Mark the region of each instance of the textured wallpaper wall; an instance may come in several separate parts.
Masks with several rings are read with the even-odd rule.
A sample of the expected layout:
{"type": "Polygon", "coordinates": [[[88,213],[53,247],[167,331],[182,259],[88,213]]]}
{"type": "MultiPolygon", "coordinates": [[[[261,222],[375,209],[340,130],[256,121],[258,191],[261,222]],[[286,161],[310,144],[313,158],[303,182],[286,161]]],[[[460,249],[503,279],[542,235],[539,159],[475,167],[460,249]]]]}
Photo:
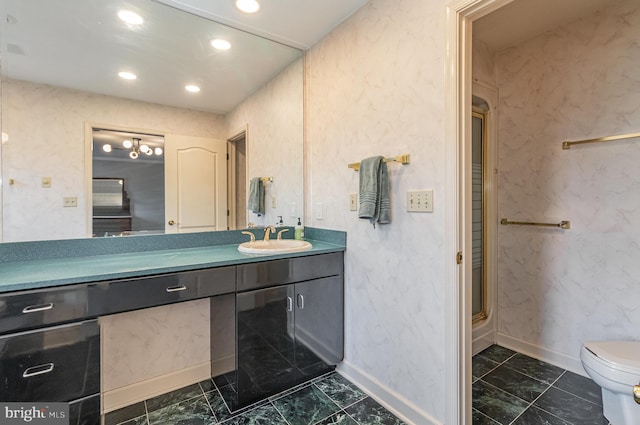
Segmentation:
{"type": "Polygon", "coordinates": [[[576,146],[569,150],[561,150],[561,142],[640,131],[640,109],[637,102],[640,89],[640,44],[640,6],[636,0],[616,2],[613,7],[496,54],[496,74],[500,92],[499,117],[499,215],[519,220],[548,221],[571,220],[571,231],[499,225],[499,250],[498,331],[507,336],[567,357],[579,367],[579,350],[584,340],[637,339],[637,324],[640,320],[640,245],[640,196],[637,191],[640,180],[640,140],[576,146]]]}
{"type": "Polygon", "coordinates": [[[85,122],[196,136],[224,138],[224,116],[213,114],[163,106],[14,80],[4,80],[3,84],[2,105],[3,131],[9,134],[9,142],[2,146],[2,170],[4,179],[14,179],[16,184],[3,186],[4,242],[35,240],[88,237],[85,179],[85,122]],[[64,196],[77,196],[78,208],[63,208],[64,196]],[[42,188],[40,178],[51,177],[51,188],[42,188]]]}
{"type": "Polygon", "coordinates": [[[344,370],[393,403],[407,414],[413,409],[415,423],[426,423],[434,418],[444,420],[445,390],[444,316],[444,106],[445,1],[404,0],[396,1],[373,0],[307,52],[307,162],[309,170],[307,192],[307,223],[315,226],[348,231],[348,248],[346,254],[346,350],[344,370]],[[411,165],[388,164],[391,187],[391,224],[373,227],[349,210],[349,194],[358,192],[358,174],[346,165],[374,155],[393,156],[411,154],[411,165]],[[434,213],[406,213],[406,191],[415,189],[434,189],[434,213]],[[316,219],[321,208],[322,219],[316,219]]]}

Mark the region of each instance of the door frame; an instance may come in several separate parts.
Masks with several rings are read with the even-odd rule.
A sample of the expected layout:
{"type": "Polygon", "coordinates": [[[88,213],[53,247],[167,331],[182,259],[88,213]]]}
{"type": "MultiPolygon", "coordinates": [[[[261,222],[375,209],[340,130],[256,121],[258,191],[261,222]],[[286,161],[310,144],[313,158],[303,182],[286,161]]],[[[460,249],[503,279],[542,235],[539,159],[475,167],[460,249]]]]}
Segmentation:
{"type": "MultiPolygon", "coordinates": [[[[247,182],[248,176],[246,170],[248,170],[249,130],[249,125],[245,124],[231,133],[226,139],[227,141],[227,192],[228,197],[227,201],[228,215],[227,228],[237,230],[236,215],[237,214],[236,201],[237,187],[238,183],[235,178],[236,174],[236,166],[237,148],[235,143],[239,138],[244,138],[245,148],[245,183],[247,182]]],[[[249,221],[245,210],[245,224],[249,221]]]]}
{"type": "Polygon", "coordinates": [[[472,348],[471,339],[471,262],[467,261],[471,252],[471,149],[472,75],[471,61],[472,55],[472,21],[498,9],[514,0],[452,0],[446,5],[445,102],[445,206],[448,212],[445,221],[445,343],[446,360],[445,369],[445,416],[447,424],[471,425],[471,352],[472,348]]]}
{"type": "Polygon", "coordinates": [[[485,300],[486,306],[485,317],[481,322],[474,321],[472,328],[472,355],[496,342],[497,304],[497,276],[498,204],[497,200],[498,174],[497,146],[498,98],[498,89],[495,85],[474,79],[472,86],[473,96],[479,97],[487,103],[489,109],[482,112],[485,118],[484,125],[485,138],[484,143],[485,148],[483,184],[485,184],[483,196],[484,210],[484,229],[485,243],[483,249],[485,256],[484,262],[486,267],[485,274],[485,300]]]}
{"type": "Polygon", "coordinates": [[[90,121],[84,121],[84,128],[85,150],[85,200],[86,218],[85,233],[87,238],[92,238],[93,220],[93,187],[92,183],[93,175],[93,131],[95,128],[126,132],[160,136],[166,140],[167,131],[131,127],[101,123],[90,121]]]}

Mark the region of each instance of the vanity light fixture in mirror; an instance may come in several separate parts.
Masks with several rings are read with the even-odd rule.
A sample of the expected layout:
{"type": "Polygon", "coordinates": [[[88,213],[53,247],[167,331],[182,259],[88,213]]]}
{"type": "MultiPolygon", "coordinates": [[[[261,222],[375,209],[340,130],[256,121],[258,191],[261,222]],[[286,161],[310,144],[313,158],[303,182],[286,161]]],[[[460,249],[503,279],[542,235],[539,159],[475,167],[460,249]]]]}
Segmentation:
{"type": "MultiPolygon", "coordinates": [[[[186,136],[226,141],[241,128],[247,128],[246,175],[273,175],[285,183],[270,187],[273,206],[262,219],[267,224],[275,221],[275,216],[299,216],[303,205],[302,146],[302,54],[300,50],[217,23],[153,0],[1,0],[0,5],[0,24],[2,132],[10,135],[10,142],[1,145],[2,182],[14,182],[2,184],[2,241],[7,242],[91,237],[91,207],[91,152],[87,147],[87,123],[100,123],[116,128],[149,130],[181,140],[186,136]],[[124,22],[117,14],[123,10],[134,12],[143,20],[140,24],[124,22]],[[233,47],[225,51],[214,50],[210,43],[212,39],[224,39],[233,47]],[[69,196],[78,198],[77,207],[64,207],[62,199],[69,196]],[[132,80],[118,78],[118,72],[128,72],[138,77],[132,80]],[[51,177],[51,187],[41,187],[42,177],[51,177]],[[200,92],[186,90],[187,85],[200,87],[200,92]]],[[[241,206],[247,203],[230,190],[228,197],[249,220],[263,225],[241,206]]]]}

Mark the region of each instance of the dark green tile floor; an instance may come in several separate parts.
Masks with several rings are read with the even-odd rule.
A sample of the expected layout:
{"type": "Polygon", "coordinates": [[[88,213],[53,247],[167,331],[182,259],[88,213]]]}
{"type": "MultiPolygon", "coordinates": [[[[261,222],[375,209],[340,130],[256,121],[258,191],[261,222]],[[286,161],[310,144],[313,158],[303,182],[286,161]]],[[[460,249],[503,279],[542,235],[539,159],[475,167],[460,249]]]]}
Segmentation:
{"type": "Polygon", "coordinates": [[[475,356],[472,363],[473,387],[473,425],[605,425],[609,424],[602,414],[601,388],[591,380],[582,376],[494,344],[475,356]]]}
{"type": "Polygon", "coordinates": [[[110,413],[105,416],[105,425],[153,425],[160,424],[183,425],[218,424],[233,425],[371,425],[400,425],[404,423],[338,373],[333,372],[267,399],[245,409],[232,413],[228,408],[221,394],[232,389],[224,379],[207,380],[110,413]]]}

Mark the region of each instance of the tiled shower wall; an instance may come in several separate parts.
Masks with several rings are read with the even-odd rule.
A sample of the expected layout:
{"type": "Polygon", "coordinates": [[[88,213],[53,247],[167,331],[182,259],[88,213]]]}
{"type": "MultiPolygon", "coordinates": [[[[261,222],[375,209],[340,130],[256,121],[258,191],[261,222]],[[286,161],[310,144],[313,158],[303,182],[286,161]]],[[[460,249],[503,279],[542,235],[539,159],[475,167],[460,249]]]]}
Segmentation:
{"type": "Polygon", "coordinates": [[[498,53],[495,57],[497,82],[499,89],[499,216],[522,221],[571,221],[571,230],[499,225],[498,280],[498,331],[501,335],[565,359],[565,367],[580,371],[579,350],[584,340],[637,339],[637,324],[640,320],[640,262],[640,193],[640,139],[576,146],[569,150],[562,150],[562,141],[585,139],[640,131],[640,108],[637,103],[640,90],[640,5],[634,0],[614,2],[612,7],[498,53]]]}

